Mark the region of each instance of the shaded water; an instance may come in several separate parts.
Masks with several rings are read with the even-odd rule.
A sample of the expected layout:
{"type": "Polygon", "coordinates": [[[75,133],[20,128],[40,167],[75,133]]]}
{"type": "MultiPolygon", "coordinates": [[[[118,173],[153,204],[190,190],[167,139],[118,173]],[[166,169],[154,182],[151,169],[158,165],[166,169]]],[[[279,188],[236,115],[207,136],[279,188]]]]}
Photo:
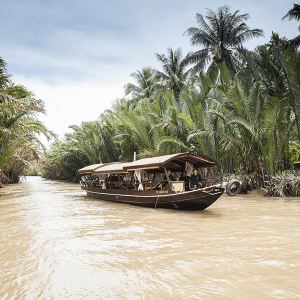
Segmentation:
{"type": "Polygon", "coordinates": [[[300,198],[287,199],[265,198],[255,194],[233,197],[223,196],[207,210],[200,212],[190,212],[167,210],[156,210],[100,201],[87,197],[78,184],[44,180],[38,177],[29,177],[25,183],[6,186],[0,190],[0,280],[0,299],[264,299],[300,299],[300,198]]]}

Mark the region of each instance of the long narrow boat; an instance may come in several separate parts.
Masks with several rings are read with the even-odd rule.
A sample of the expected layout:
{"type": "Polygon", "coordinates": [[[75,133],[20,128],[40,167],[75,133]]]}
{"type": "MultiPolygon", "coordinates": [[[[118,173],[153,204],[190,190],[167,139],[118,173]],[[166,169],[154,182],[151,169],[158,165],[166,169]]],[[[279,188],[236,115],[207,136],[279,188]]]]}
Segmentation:
{"type": "Polygon", "coordinates": [[[189,152],[142,159],[133,162],[100,164],[88,166],[79,170],[78,173],[82,175],[81,188],[86,191],[88,196],[103,200],[129,204],[143,207],[154,208],[160,208],[186,210],[204,210],[215,202],[223,193],[224,189],[219,186],[208,186],[208,182],[211,168],[220,163],[217,160],[197,152],[189,152]],[[201,169],[205,170],[206,177],[203,181],[204,188],[185,190],[185,181],[171,181],[168,174],[168,170],[176,174],[181,173],[188,168],[201,169]]]}

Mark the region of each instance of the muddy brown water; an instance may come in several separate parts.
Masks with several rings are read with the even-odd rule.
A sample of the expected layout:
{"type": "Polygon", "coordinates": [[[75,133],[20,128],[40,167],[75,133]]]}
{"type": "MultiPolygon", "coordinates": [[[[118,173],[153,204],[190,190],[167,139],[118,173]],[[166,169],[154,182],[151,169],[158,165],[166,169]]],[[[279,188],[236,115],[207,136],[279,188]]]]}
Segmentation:
{"type": "Polygon", "coordinates": [[[39,177],[28,177],[24,183],[5,186],[0,192],[0,287],[0,299],[168,299],[300,299],[300,198],[284,199],[263,197],[258,194],[242,195],[231,197],[224,195],[214,204],[204,211],[194,212],[140,208],[128,205],[105,202],[87,197],[78,184],[46,180],[39,177]]]}

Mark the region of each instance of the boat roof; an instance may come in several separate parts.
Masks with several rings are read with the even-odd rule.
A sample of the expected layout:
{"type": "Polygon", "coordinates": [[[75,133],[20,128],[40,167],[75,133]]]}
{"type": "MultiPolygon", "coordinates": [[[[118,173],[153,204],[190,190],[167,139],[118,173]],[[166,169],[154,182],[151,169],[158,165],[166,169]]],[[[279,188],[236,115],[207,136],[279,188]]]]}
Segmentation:
{"type": "Polygon", "coordinates": [[[206,155],[202,154],[179,153],[175,154],[167,155],[162,156],[142,159],[132,162],[123,168],[128,171],[132,171],[142,169],[157,169],[165,167],[166,168],[174,171],[177,170],[183,170],[185,167],[185,163],[190,163],[196,168],[207,167],[220,164],[218,161],[206,155]]]}
{"type": "Polygon", "coordinates": [[[292,164],[300,164],[300,161],[296,161],[292,164]]]}
{"type": "Polygon", "coordinates": [[[93,173],[96,169],[101,167],[105,165],[108,165],[106,164],[92,164],[94,165],[90,165],[80,169],[78,171],[79,174],[84,174],[93,173]]]}
{"type": "Polygon", "coordinates": [[[198,153],[199,154],[193,154],[186,152],[188,153],[180,153],[148,158],[142,159],[132,162],[118,162],[102,164],[97,164],[88,166],[79,170],[79,174],[85,174],[90,173],[95,174],[110,174],[127,173],[131,171],[153,169],[162,169],[164,168],[169,169],[172,171],[181,171],[185,169],[185,164],[188,163],[192,164],[194,168],[203,168],[221,164],[218,161],[206,155],[198,153]]]}
{"type": "Polygon", "coordinates": [[[108,164],[94,170],[93,174],[113,174],[124,173],[128,173],[124,168],[129,164],[131,163],[129,162],[124,163],[120,162],[118,162],[114,163],[108,164]]]}

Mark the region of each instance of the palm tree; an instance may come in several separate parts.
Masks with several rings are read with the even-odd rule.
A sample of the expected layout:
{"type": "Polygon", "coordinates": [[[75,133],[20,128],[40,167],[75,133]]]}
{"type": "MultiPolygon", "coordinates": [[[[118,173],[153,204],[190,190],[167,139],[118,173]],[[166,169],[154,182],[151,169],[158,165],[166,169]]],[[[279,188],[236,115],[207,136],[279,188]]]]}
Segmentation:
{"type": "MultiPolygon", "coordinates": [[[[300,21],[300,3],[298,4],[294,4],[294,7],[287,12],[287,13],[282,19],[283,21],[286,17],[289,20],[295,20],[300,21]]],[[[297,48],[300,44],[300,35],[299,35],[294,38],[290,40],[289,39],[289,44],[292,46],[297,48]]],[[[299,27],[299,33],[300,31],[300,25],[299,27]]]]}
{"type": "Polygon", "coordinates": [[[180,93],[189,74],[190,70],[187,70],[188,64],[189,66],[188,55],[183,58],[182,51],[180,48],[174,51],[170,48],[168,48],[168,56],[162,55],[156,53],[157,58],[161,64],[164,72],[156,71],[159,76],[161,80],[161,86],[169,89],[173,90],[175,98],[178,99],[180,93]]]}
{"type": "Polygon", "coordinates": [[[0,57],[0,166],[7,176],[12,182],[18,181],[19,177],[22,173],[23,169],[27,166],[29,161],[33,159],[38,159],[40,153],[39,149],[43,146],[38,137],[42,133],[48,140],[56,135],[47,129],[44,124],[39,121],[37,117],[39,113],[45,114],[45,108],[43,100],[35,99],[34,94],[21,85],[16,85],[9,80],[10,76],[7,72],[7,65],[4,60],[0,57]]]}
{"type": "Polygon", "coordinates": [[[191,44],[203,46],[204,48],[189,55],[189,62],[197,64],[193,67],[193,72],[197,72],[210,64],[211,68],[211,62],[222,63],[226,63],[229,68],[233,71],[236,71],[239,64],[238,53],[237,49],[246,41],[253,38],[263,36],[263,29],[250,29],[244,21],[248,20],[250,14],[239,14],[239,9],[232,14],[228,6],[220,6],[216,12],[209,10],[204,18],[202,14],[196,14],[196,18],[199,28],[191,27],[186,30],[184,34],[191,36],[191,44]]]}
{"type": "Polygon", "coordinates": [[[118,152],[115,145],[112,140],[115,133],[112,131],[109,124],[107,124],[105,116],[103,114],[101,119],[96,121],[84,122],[79,126],[75,125],[69,126],[69,128],[73,129],[73,132],[66,134],[64,140],[53,143],[50,150],[45,156],[41,165],[45,176],[52,179],[78,179],[77,170],[87,165],[93,164],[110,162],[118,160],[118,152]]]}
{"type": "MultiPolygon", "coordinates": [[[[42,145],[37,136],[38,135],[42,134],[47,137],[48,140],[56,135],[47,129],[35,116],[39,113],[45,113],[44,104],[41,100],[37,100],[32,97],[29,97],[18,99],[6,94],[0,92],[0,168],[6,165],[5,169],[9,171],[16,170],[15,166],[18,165],[17,172],[21,171],[20,166],[25,167],[28,161],[28,153],[31,153],[34,158],[37,159],[39,155],[38,147],[42,145]]],[[[12,181],[17,180],[20,173],[17,173],[13,175],[12,181]]]]}
{"type": "Polygon", "coordinates": [[[155,71],[150,67],[146,68],[143,68],[141,71],[137,70],[137,72],[131,73],[130,76],[136,81],[137,85],[131,83],[127,83],[124,87],[125,89],[125,93],[126,97],[127,95],[131,94],[133,100],[137,101],[144,98],[151,98],[153,95],[155,91],[157,82],[157,78],[155,75],[155,71]]]}
{"type": "Polygon", "coordinates": [[[7,74],[7,68],[6,70],[7,65],[5,61],[0,57],[0,90],[3,90],[7,84],[9,79],[10,75],[7,74]]]}

